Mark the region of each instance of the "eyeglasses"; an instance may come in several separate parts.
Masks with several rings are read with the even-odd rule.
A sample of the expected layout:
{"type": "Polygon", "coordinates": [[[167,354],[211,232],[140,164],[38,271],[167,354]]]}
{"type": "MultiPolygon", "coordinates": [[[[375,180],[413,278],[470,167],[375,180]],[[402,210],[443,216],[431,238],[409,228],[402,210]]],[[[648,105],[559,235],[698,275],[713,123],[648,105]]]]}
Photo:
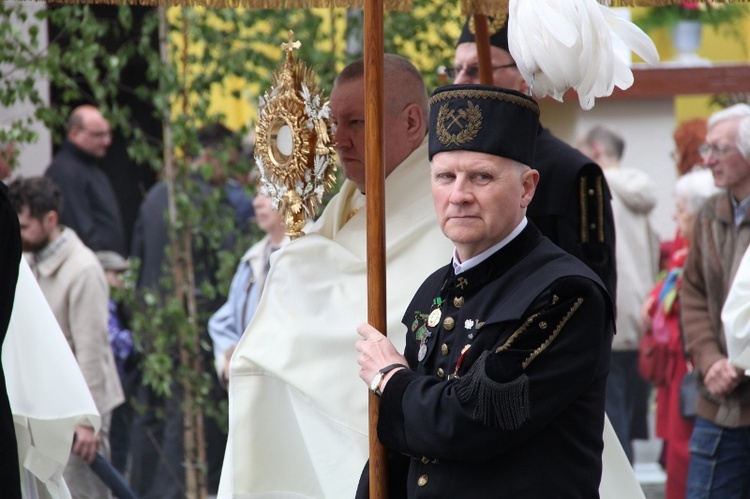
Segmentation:
{"type": "MultiPolygon", "coordinates": [[[[447,67],[443,68],[446,75],[451,79],[455,79],[456,75],[463,71],[467,78],[471,79],[475,79],[479,77],[479,69],[478,65],[472,65],[470,66],[463,66],[447,67]]],[[[516,67],[516,62],[511,63],[492,67],[491,68],[493,72],[497,70],[502,69],[513,67],[516,67]]]]}
{"type": "Polygon", "coordinates": [[[111,131],[92,131],[88,129],[81,127],[80,127],[83,131],[87,133],[93,137],[97,139],[107,138],[112,136],[112,135],[111,131]]]}
{"type": "Polygon", "coordinates": [[[703,144],[697,148],[703,160],[705,160],[712,155],[717,158],[722,158],[730,152],[739,149],[735,146],[724,146],[713,144],[703,144]]]}

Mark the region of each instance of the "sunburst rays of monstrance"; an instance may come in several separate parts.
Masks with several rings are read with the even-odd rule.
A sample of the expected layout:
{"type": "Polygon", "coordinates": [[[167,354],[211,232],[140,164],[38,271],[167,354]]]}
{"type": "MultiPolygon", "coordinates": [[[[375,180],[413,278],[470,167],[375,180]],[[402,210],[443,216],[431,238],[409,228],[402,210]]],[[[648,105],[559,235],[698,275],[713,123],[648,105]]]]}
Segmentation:
{"type": "Polygon", "coordinates": [[[285,57],[279,69],[273,74],[273,87],[259,99],[259,120],[256,126],[255,160],[261,175],[261,193],[271,197],[273,208],[281,211],[288,236],[293,239],[301,236],[307,220],[314,218],[326,191],[331,189],[336,179],[329,105],[315,81],[314,71],[295,58],[294,51],[302,45],[299,41],[293,41],[293,32],[289,31],[289,42],[281,44],[285,57]]]}

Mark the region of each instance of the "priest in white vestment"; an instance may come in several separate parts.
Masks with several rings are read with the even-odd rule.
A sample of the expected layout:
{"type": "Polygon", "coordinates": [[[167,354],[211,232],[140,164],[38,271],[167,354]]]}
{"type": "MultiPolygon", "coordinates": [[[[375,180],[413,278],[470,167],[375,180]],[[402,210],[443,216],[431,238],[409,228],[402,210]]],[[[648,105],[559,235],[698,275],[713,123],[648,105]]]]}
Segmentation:
{"type": "MultiPolygon", "coordinates": [[[[332,117],[336,126],[337,150],[348,179],[307,234],[275,253],[257,313],[240,341],[231,362],[229,390],[230,397],[229,438],[218,497],[296,497],[339,498],[352,497],[368,453],[367,405],[368,393],[359,386],[355,328],[367,314],[365,174],[364,167],[364,66],[361,60],[347,67],[337,79],[331,97],[332,117]]],[[[387,304],[388,330],[403,347],[404,337],[400,320],[403,309],[423,279],[449,258],[453,247],[440,231],[431,200],[426,136],[427,114],[427,93],[420,73],[402,57],[385,55],[385,121],[387,304]]]]}

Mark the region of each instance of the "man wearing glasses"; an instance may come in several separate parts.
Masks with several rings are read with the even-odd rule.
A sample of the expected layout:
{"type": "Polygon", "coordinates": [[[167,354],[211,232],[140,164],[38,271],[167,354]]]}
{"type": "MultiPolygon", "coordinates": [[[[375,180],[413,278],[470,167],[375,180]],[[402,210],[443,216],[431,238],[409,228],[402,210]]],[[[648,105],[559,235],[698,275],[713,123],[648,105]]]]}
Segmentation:
{"type": "MultiPolygon", "coordinates": [[[[610,192],[599,166],[574,148],[552,135],[549,130],[540,126],[537,139],[535,161],[532,167],[539,171],[540,177],[535,196],[528,208],[527,215],[545,236],[567,252],[579,258],[599,275],[611,296],[615,301],[616,284],[614,223],[610,203],[610,192]]],[[[529,84],[524,80],[509,51],[506,20],[502,18],[489,18],[489,27],[493,85],[530,94],[529,84]]],[[[454,66],[444,71],[456,84],[479,84],[477,47],[474,33],[473,18],[469,18],[464,26],[456,48],[454,66]]]]}
{"type": "Polygon", "coordinates": [[[708,199],[696,217],[690,251],[684,270],[681,300],[681,316],[686,348],[699,374],[695,425],[690,445],[690,460],[687,484],[687,498],[745,498],[750,490],[748,432],[750,428],[750,385],[744,372],[729,363],[721,317],[721,313],[728,291],[744,253],[750,243],[750,125],[750,105],[738,104],[714,114],[709,120],[705,143],[700,149],[704,163],[712,172],[715,186],[727,190],[708,199]]]}
{"type": "Polygon", "coordinates": [[[54,157],[45,174],[59,186],[64,202],[64,207],[60,223],[74,230],[86,246],[95,251],[109,250],[126,257],[124,230],[120,211],[112,185],[100,165],[100,160],[104,158],[111,144],[111,131],[109,122],[102,116],[98,109],[90,105],[83,105],[74,109],[68,120],[66,139],[54,157]]]}

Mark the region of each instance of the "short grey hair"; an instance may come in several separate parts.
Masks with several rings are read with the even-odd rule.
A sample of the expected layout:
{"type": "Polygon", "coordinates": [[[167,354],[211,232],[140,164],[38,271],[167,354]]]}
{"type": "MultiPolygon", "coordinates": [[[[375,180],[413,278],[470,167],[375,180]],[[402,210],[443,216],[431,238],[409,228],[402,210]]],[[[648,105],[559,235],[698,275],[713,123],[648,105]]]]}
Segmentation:
{"type": "Polygon", "coordinates": [[[688,211],[692,214],[696,214],[701,208],[708,198],[722,191],[722,190],[715,186],[711,170],[699,168],[687,173],[678,179],[675,185],[675,197],[685,200],[688,211]]]}
{"type": "Polygon", "coordinates": [[[729,120],[739,120],[737,136],[735,145],[746,160],[750,161],[750,105],[739,103],[712,114],[707,123],[707,126],[709,130],[718,123],[729,120]]]}

